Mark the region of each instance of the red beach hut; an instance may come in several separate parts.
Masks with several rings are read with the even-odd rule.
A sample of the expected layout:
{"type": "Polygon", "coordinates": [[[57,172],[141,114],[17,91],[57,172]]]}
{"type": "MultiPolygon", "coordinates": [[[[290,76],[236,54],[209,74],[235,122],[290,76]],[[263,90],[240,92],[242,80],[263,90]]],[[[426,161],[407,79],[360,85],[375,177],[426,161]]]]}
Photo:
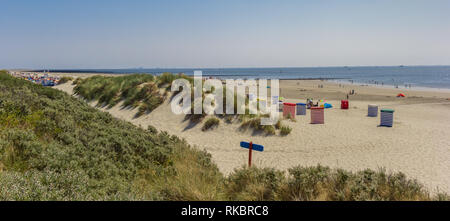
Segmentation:
{"type": "Polygon", "coordinates": [[[349,104],[348,100],[341,100],[341,109],[349,109],[349,104]]]}
{"type": "Polygon", "coordinates": [[[296,112],[296,104],[294,103],[283,103],[283,117],[286,117],[295,118],[296,112]]]}
{"type": "Polygon", "coordinates": [[[324,124],[324,107],[311,107],[311,124],[324,124]]]}

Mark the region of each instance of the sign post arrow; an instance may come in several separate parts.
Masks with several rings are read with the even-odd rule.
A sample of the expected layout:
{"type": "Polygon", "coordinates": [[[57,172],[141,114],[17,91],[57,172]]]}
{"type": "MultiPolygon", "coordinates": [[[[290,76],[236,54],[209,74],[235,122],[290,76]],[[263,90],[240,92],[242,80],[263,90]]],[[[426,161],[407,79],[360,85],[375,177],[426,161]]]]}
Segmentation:
{"type": "Polygon", "coordinates": [[[241,141],[240,146],[244,148],[248,148],[249,150],[249,158],[248,163],[249,167],[251,167],[252,157],[252,152],[253,150],[262,152],[264,149],[264,147],[262,145],[254,144],[251,142],[250,143],[246,142],[242,142],[241,141]]]}

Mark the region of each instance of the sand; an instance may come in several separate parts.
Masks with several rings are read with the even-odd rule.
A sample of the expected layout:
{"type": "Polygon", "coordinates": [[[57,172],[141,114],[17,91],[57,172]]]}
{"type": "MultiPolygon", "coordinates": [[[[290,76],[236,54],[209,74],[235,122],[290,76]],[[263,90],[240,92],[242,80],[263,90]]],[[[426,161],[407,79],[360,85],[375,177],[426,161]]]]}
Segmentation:
{"type": "MultiPolygon", "coordinates": [[[[341,85],[332,82],[309,80],[280,80],[281,94],[289,102],[304,102],[306,98],[323,99],[334,107],[325,111],[325,125],[310,125],[310,112],[305,116],[296,116],[296,122],[286,120],[282,121],[293,129],[289,136],[271,136],[255,135],[250,131],[239,131],[239,123],[226,124],[223,120],[217,129],[205,132],[201,131],[202,123],[196,125],[186,121],[184,115],[176,115],[171,112],[170,103],[167,101],[151,113],[138,118],[133,118],[137,110],[123,109],[118,105],[110,109],[100,108],[118,118],[126,120],[145,128],[149,125],[186,139],[190,143],[211,153],[213,160],[224,174],[228,174],[235,169],[247,164],[249,152],[238,145],[242,141],[252,141],[265,147],[264,152],[253,152],[253,165],[260,167],[271,167],[284,170],[296,166],[314,166],[318,164],[355,171],[368,168],[373,169],[385,168],[389,172],[404,172],[408,177],[417,179],[433,192],[442,191],[450,193],[450,92],[446,90],[411,90],[353,85],[341,85]],[[367,104],[378,104],[380,108],[395,108],[393,128],[379,127],[380,119],[367,117],[367,104]],[[340,110],[340,100],[346,98],[347,91],[355,89],[356,95],[350,95],[350,110],[340,110]],[[406,93],[406,98],[395,98],[399,92],[406,93]],[[318,84],[323,84],[325,88],[318,88],[318,84]]],[[[70,82],[55,87],[71,94],[73,87],[70,82]]]]}

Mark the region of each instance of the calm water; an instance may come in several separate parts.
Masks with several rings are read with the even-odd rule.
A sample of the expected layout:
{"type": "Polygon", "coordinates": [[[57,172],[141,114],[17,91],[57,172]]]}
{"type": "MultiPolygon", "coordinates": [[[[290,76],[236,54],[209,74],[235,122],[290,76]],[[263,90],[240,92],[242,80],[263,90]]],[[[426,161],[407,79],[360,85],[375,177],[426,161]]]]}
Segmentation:
{"type": "Polygon", "coordinates": [[[352,80],[357,83],[371,84],[398,85],[402,88],[406,84],[416,87],[443,88],[450,89],[450,66],[400,66],[394,67],[322,67],[300,68],[249,68],[203,69],[106,69],[84,70],[69,70],[72,71],[90,71],[99,72],[122,73],[144,73],[159,74],[164,72],[183,73],[189,75],[193,75],[193,70],[203,70],[203,76],[210,76],[220,78],[230,78],[235,79],[239,78],[246,79],[256,79],[260,78],[273,79],[305,79],[316,78],[339,79],[339,81],[348,81],[352,80]]]}

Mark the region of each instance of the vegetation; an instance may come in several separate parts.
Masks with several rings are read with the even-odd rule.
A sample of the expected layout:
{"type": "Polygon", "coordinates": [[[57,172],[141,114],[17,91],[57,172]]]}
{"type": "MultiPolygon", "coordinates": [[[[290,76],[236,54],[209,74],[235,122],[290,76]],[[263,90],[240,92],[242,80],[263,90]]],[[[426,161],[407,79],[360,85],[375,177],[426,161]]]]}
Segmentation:
{"type": "Polygon", "coordinates": [[[74,89],[74,92],[79,95],[88,100],[98,100],[98,106],[105,106],[112,107],[116,105],[121,101],[123,101],[123,106],[126,107],[139,108],[138,115],[139,116],[145,113],[150,112],[160,105],[164,100],[163,95],[161,95],[159,89],[155,83],[153,75],[143,74],[137,74],[133,75],[113,77],[97,76],[90,77],[82,80],[79,80],[74,89]]]}
{"type": "MultiPolygon", "coordinates": [[[[180,170],[189,171],[189,177],[195,177],[195,186],[189,187],[186,191],[199,194],[191,197],[211,194],[203,187],[216,178],[218,183],[222,177],[217,168],[211,161],[209,154],[192,149],[185,141],[163,132],[158,133],[154,130],[144,130],[129,123],[115,119],[109,114],[92,108],[84,102],[57,90],[40,86],[26,81],[14,78],[2,72],[0,76],[0,166],[0,200],[109,200],[172,199],[166,193],[169,187],[165,183],[174,183],[186,179],[180,170]],[[195,161],[188,162],[187,156],[195,161]]],[[[189,200],[190,193],[182,192],[184,198],[189,200]]]]}
{"type": "Polygon", "coordinates": [[[146,130],[126,122],[113,118],[110,114],[96,110],[80,100],[55,89],[48,88],[9,76],[6,72],[0,72],[0,200],[449,200],[448,195],[442,193],[432,197],[422,185],[400,173],[389,174],[382,170],[378,171],[366,170],[355,173],[320,166],[291,168],[287,173],[275,169],[254,167],[237,169],[226,178],[221,174],[208,153],[192,148],[183,140],[150,127],[146,130]]]}
{"type": "Polygon", "coordinates": [[[266,135],[275,135],[276,133],[275,127],[272,125],[262,125],[261,122],[261,117],[259,116],[244,121],[241,125],[240,128],[242,130],[247,130],[248,128],[252,128],[254,131],[254,133],[263,133],[266,135]]]}
{"type": "Polygon", "coordinates": [[[192,86],[194,83],[194,79],[191,77],[187,76],[183,74],[179,74],[175,75],[171,73],[167,72],[166,72],[158,76],[158,77],[156,81],[159,87],[161,87],[165,86],[169,89],[171,85],[174,80],[182,78],[188,80],[192,86]]]}
{"type": "Polygon", "coordinates": [[[204,124],[202,128],[202,131],[204,131],[212,129],[219,126],[220,122],[220,120],[214,117],[212,117],[208,119],[204,124]]]}
{"type": "Polygon", "coordinates": [[[68,76],[64,76],[66,77],[62,77],[59,82],[59,84],[63,84],[73,80],[73,78],[68,76]]]}
{"type": "MultiPolygon", "coordinates": [[[[169,88],[171,88],[171,83],[176,79],[182,78],[188,80],[193,86],[194,78],[181,74],[175,75],[171,73],[164,73],[156,77],[148,74],[137,74],[115,77],[95,76],[84,79],[76,79],[76,87],[74,88],[75,94],[79,95],[88,101],[97,100],[99,106],[104,106],[113,107],[123,100],[122,107],[138,108],[136,118],[152,111],[164,102],[169,88]]],[[[261,117],[269,117],[265,115],[250,114],[248,107],[243,114],[237,117],[241,123],[241,129],[246,130],[251,129],[256,133],[263,133],[266,135],[275,135],[279,127],[275,128],[270,125],[260,125],[260,121],[261,117]]],[[[203,110],[202,114],[190,114],[185,117],[195,124],[202,121],[207,115],[203,110]]],[[[219,124],[220,119],[206,121],[202,129],[206,131],[214,124],[219,124]]],[[[236,116],[216,115],[217,117],[224,118],[225,122],[231,123],[236,116]]],[[[223,100],[224,98],[223,112],[226,113],[226,100],[227,92],[225,86],[223,89],[223,100]]],[[[207,94],[211,93],[216,89],[212,88],[212,91],[203,91],[201,103],[203,103],[207,94]]],[[[234,94],[234,112],[237,113],[237,94],[234,94]]],[[[194,101],[191,104],[191,112],[194,113],[194,101]]],[[[250,104],[247,96],[244,100],[246,105],[250,104]]],[[[194,95],[193,88],[191,88],[192,100],[194,95]]]]}
{"type": "Polygon", "coordinates": [[[276,124],[274,125],[275,127],[275,129],[281,129],[281,120],[278,120],[276,124]]]}
{"type": "Polygon", "coordinates": [[[285,136],[291,133],[292,130],[293,129],[288,126],[281,126],[280,130],[280,134],[283,136],[285,136]]]}
{"type": "MultiPolygon", "coordinates": [[[[335,170],[325,167],[319,165],[314,167],[296,167],[288,170],[288,176],[281,172],[274,169],[244,168],[237,170],[226,179],[226,193],[231,199],[238,200],[282,200],[286,201],[299,200],[303,201],[310,200],[403,200],[431,200],[429,195],[417,181],[407,179],[404,174],[400,173],[388,174],[382,169],[378,171],[366,170],[355,173],[348,172],[340,169],[335,170]]],[[[448,196],[444,194],[440,194],[432,199],[439,200],[449,200],[448,196]]]]}
{"type": "Polygon", "coordinates": [[[82,78],[75,78],[77,79],[73,80],[72,85],[77,85],[80,81],[81,83],[82,78]]]}

